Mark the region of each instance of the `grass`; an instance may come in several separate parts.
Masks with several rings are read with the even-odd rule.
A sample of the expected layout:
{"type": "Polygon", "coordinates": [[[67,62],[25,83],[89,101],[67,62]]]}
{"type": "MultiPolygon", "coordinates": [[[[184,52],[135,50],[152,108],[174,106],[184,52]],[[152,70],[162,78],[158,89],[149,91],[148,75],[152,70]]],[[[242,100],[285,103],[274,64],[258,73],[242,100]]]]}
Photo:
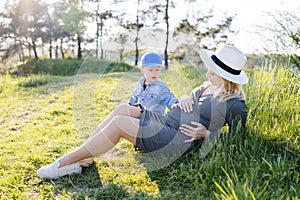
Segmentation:
{"type": "MultiPolygon", "coordinates": [[[[232,136],[226,136],[217,143],[209,154],[204,157],[197,151],[193,151],[183,156],[167,167],[153,171],[148,169],[137,157],[139,153],[135,152],[132,145],[125,141],[121,141],[116,148],[95,160],[95,164],[83,170],[83,174],[64,177],[60,179],[52,181],[40,179],[36,176],[36,172],[39,167],[49,163],[60,156],[79,146],[91,133],[99,121],[103,120],[117,104],[126,102],[136,82],[142,75],[135,71],[124,73],[114,73],[102,75],[92,74],[80,74],[76,76],[66,77],[36,75],[27,77],[13,77],[6,75],[0,77],[0,199],[243,199],[284,199],[295,200],[300,198],[299,124],[300,77],[289,70],[278,68],[268,71],[262,67],[248,73],[251,78],[249,83],[245,88],[249,113],[247,128],[244,132],[237,131],[232,136]]],[[[163,72],[162,79],[166,81],[177,96],[189,93],[197,84],[201,83],[202,76],[196,73],[194,68],[178,66],[163,72]]]]}

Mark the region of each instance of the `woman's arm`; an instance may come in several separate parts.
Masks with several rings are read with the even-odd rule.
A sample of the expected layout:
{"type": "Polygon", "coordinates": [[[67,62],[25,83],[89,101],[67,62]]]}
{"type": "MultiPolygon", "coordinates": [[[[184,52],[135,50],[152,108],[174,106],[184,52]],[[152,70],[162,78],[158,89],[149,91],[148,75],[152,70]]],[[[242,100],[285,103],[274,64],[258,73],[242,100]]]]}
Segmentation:
{"type": "Polygon", "coordinates": [[[240,123],[243,128],[245,127],[248,113],[247,107],[244,100],[238,99],[237,98],[235,99],[229,100],[228,103],[226,117],[226,123],[228,123],[229,128],[229,132],[231,132],[232,128],[235,128],[240,123]]]}

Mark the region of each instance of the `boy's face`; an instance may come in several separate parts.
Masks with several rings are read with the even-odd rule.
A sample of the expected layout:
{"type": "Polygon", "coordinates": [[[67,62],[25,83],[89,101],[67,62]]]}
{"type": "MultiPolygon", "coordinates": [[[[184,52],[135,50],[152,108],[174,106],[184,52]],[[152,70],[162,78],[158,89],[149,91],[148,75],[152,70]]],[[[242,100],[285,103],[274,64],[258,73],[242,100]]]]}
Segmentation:
{"type": "Polygon", "coordinates": [[[144,75],[146,80],[146,83],[149,83],[157,80],[158,78],[159,80],[160,72],[160,66],[156,67],[150,68],[143,67],[142,66],[141,71],[144,75]]]}

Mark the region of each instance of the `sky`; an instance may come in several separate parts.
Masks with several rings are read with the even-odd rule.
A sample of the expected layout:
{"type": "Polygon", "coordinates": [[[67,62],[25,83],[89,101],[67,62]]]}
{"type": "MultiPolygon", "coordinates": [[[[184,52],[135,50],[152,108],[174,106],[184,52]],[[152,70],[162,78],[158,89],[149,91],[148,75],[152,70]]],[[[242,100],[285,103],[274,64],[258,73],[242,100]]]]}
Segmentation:
{"type": "Polygon", "coordinates": [[[256,48],[258,48],[262,39],[257,33],[257,26],[261,24],[268,24],[268,19],[266,16],[266,12],[274,13],[275,14],[281,11],[296,11],[298,8],[298,13],[300,14],[300,0],[210,0],[208,1],[214,5],[216,10],[225,11],[237,15],[232,25],[232,29],[239,30],[239,33],[230,37],[228,42],[232,43],[238,46],[244,52],[248,53],[257,52],[256,48]]]}
{"type": "MultiPolygon", "coordinates": [[[[237,34],[233,34],[229,36],[228,42],[240,48],[243,52],[248,53],[265,53],[260,44],[263,39],[257,32],[262,31],[257,28],[258,25],[262,25],[266,26],[269,22],[266,13],[271,13],[276,14],[283,11],[294,11],[300,15],[300,0],[201,0],[200,6],[204,9],[213,8],[214,14],[222,13],[226,12],[228,16],[237,15],[231,25],[232,30],[239,32],[237,34]]],[[[189,7],[185,0],[172,0],[177,4],[176,8],[169,11],[170,17],[170,21],[176,17],[182,18],[186,13],[183,8],[194,9],[191,7],[189,7]]],[[[125,5],[121,5],[133,9],[128,9],[128,13],[132,11],[135,13],[136,0],[127,0],[125,5]],[[134,5],[130,5],[129,2],[133,2],[134,5]]]]}

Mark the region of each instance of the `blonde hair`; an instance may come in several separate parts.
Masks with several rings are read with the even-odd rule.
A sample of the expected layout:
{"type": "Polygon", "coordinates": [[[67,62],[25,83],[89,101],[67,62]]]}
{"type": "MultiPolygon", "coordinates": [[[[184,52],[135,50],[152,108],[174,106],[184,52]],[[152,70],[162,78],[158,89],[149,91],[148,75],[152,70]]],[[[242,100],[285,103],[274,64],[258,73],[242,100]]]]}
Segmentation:
{"type": "Polygon", "coordinates": [[[223,78],[223,83],[220,88],[219,88],[213,93],[213,97],[215,98],[218,97],[221,102],[225,101],[232,98],[239,98],[244,99],[245,97],[244,91],[243,90],[242,85],[235,83],[234,83],[223,78]]]}

